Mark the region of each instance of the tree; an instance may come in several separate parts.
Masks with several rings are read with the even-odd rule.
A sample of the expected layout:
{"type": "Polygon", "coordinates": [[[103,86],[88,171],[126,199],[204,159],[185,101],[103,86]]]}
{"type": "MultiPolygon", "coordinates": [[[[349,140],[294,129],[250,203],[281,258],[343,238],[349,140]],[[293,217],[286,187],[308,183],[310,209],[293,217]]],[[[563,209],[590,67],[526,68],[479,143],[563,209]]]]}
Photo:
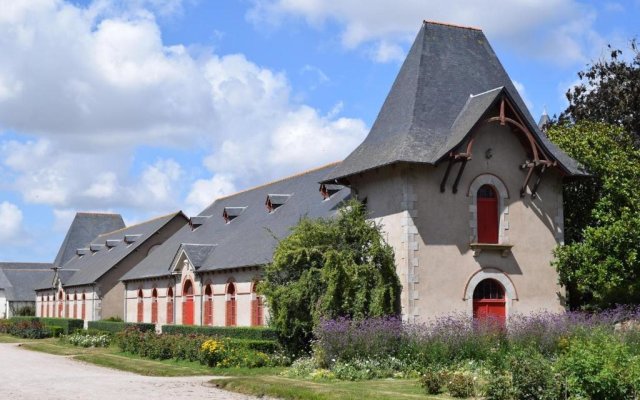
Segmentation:
{"type": "Polygon", "coordinates": [[[631,47],[634,57],[629,63],[622,58],[622,51],[608,46],[611,52],[609,58],[601,60],[591,65],[584,71],[578,72],[581,83],[566,92],[566,96],[570,104],[561,117],[575,122],[587,120],[603,122],[624,127],[627,131],[635,135],[636,146],[640,141],[640,56],[636,40],[631,40],[631,47]]]}
{"type": "Polygon", "coordinates": [[[548,132],[550,139],[571,156],[581,162],[593,174],[590,178],[571,181],[565,184],[563,191],[564,196],[566,245],[558,247],[555,252],[556,258],[554,263],[559,273],[561,283],[567,287],[571,308],[605,308],[618,304],[640,304],[640,150],[634,147],[634,137],[621,127],[592,122],[580,122],[574,125],[559,125],[551,127],[548,132]]]}
{"type": "Polygon", "coordinates": [[[266,266],[264,280],[258,289],[266,296],[270,312],[270,323],[279,333],[282,343],[293,353],[308,351],[314,327],[321,319],[343,317],[358,319],[376,316],[399,315],[401,286],[395,270],[394,254],[392,248],[384,242],[379,225],[367,220],[365,207],[357,201],[350,201],[341,208],[337,217],[333,219],[303,219],[293,230],[291,235],[281,241],[276,248],[272,262],[266,266]]]}

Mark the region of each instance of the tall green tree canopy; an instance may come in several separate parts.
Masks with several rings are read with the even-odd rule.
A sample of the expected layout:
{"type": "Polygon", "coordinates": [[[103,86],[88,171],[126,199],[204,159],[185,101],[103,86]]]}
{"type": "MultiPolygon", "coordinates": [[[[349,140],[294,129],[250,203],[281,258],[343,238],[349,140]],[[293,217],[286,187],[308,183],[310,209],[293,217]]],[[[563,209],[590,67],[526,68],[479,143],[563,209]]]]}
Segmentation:
{"type": "Polygon", "coordinates": [[[634,55],[631,61],[626,61],[623,57],[622,51],[608,47],[611,51],[609,58],[601,60],[587,67],[585,71],[577,72],[581,81],[578,85],[567,91],[566,95],[570,104],[566,111],[561,115],[561,119],[567,118],[574,122],[586,120],[604,122],[622,127],[635,135],[636,147],[640,141],[640,55],[636,40],[631,40],[631,49],[634,55]]]}
{"type": "Polygon", "coordinates": [[[284,344],[293,352],[308,350],[314,326],[323,318],[345,317],[359,319],[375,316],[399,315],[401,286],[395,270],[394,254],[392,249],[383,239],[379,226],[366,219],[366,210],[362,204],[356,201],[351,201],[341,208],[335,219],[303,219],[293,230],[292,234],[281,241],[275,251],[272,263],[266,266],[264,279],[260,289],[266,296],[270,312],[270,323],[279,333],[284,344]]]}
{"type": "Polygon", "coordinates": [[[561,283],[567,286],[571,308],[605,308],[618,304],[640,304],[640,151],[635,147],[633,135],[622,127],[602,123],[583,121],[573,125],[555,125],[548,130],[549,138],[567,153],[584,164],[593,177],[567,182],[564,187],[565,219],[565,233],[566,245],[557,247],[555,264],[559,272],[561,283]]]}

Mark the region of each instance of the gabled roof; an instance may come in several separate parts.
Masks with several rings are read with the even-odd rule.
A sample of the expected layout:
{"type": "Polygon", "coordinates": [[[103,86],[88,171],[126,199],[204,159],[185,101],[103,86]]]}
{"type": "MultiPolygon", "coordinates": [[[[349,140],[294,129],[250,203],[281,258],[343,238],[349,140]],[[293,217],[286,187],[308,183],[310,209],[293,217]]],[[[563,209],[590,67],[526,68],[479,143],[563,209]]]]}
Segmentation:
{"type": "MultiPolygon", "coordinates": [[[[209,256],[216,246],[212,244],[190,244],[182,243],[176,256],[176,260],[174,260],[174,264],[183,252],[196,270],[200,268],[209,256]]],[[[179,268],[181,267],[177,266],[179,268]]]]}
{"type": "MultiPolygon", "coordinates": [[[[42,290],[48,290],[53,288],[55,284],[54,280],[56,275],[54,271],[50,270],[48,275],[47,275],[35,285],[35,291],[42,290]]],[[[57,272],[59,278],[63,286],[64,286],[74,273],[79,271],[75,269],[71,270],[67,269],[59,269],[57,272]]]]}
{"type": "Polygon", "coordinates": [[[324,178],[323,182],[333,182],[364,171],[399,162],[436,164],[444,153],[451,151],[450,145],[456,141],[452,135],[466,135],[462,128],[474,124],[473,117],[490,102],[498,89],[503,88],[513,99],[514,105],[521,113],[536,139],[562,167],[568,175],[581,175],[585,173],[577,162],[563,153],[547,139],[537,126],[516,89],[481,30],[424,21],[418,34],[366,139],[339,165],[324,178]],[[475,94],[478,98],[470,102],[470,96],[475,94]],[[464,120],[460,120],[463,111],[464,120]]]}
{"type": "Polygon", "coordinates": [[[48,268],[22,268],[16,269],[4,268],[0,269],[0,289],[4,289],[7,300],[12,301],[35,301],[35,290],[39,283],[48,276],[51,276],[52,272],[50,268],[50,263],[48,268]]]}
{"type": "Polygon", "coordinates": [[[76,256],[76,250],[89,244],[89,242],[99,235],[108,232],[126,227],[120,214],[78,212],[73,220],[56,257],[53,266],[60,267],[76,256]]]}
{"type": "Polygon", "coordinates": [[[30,269],[35,270],[42,269],[46,269],[48,270],[52,268],[53,264],[49,263],[25,262],[0,262],[0,269],[30,269]]]}
{"type": "Polygon", "coordinates": [[[104,245],[107,240],[121,240],[115,247],[99,246],[99,250],[82,256],[75,255],[69,262],[64,265],[64,269],[73,269],[77,270],[70,278],[63,282],[65,286],[75,286],[92,284],[138,248],[157,232],[175,218],[183,218],[186,224],[187,218],[181,211],[160,217],[135,225],[98,236],[91,241],[90,245],[104,245]],[[136,238],[135,241],[127,243],[124,238],[136,238]]]}
{"type": "Polygon", "coordinates": [[[199,214],[203,216],[213,216],[208,218],[195,230],[188,226],[183,227],[175,234],[124,276],[122,281],[170,275],[172,265],[182,250],[186,249],[187,255],[198,259],[196,267],[199,272],[262,265],[271,261],[275,247],[279,240],[290,234],[292,228],[304,217],[314,218],[331,217],[337,212],[339,205],[350,196],[350,188],[343,188],[326,201],[318,191],[318,181],[335,167],[336,163],[218,199],[199,214]],[[276,213],[265,212],[264,203],[268,194],[283,193],[291,195],[276,213]],[[221,217],[224,209],[239,205],[247,208],[229,224],[221,217]],[[203,247],[208,245],[213,246],[207,254],[203,247]]]}

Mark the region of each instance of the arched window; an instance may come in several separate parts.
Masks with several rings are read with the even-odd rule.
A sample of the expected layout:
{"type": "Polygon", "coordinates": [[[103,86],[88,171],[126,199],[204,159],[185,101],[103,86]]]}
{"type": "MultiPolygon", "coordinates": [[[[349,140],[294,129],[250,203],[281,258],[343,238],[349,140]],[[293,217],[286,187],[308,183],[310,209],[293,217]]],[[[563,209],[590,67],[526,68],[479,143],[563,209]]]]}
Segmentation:
{"type": "Polygon", "coordinates": [[[166,302],[167,305],[166,310],[166,318],[167,324],[173,324],[174,306],[174,299],[173,288],[169,287],[167,291],[166,302]]]}
{"type": "Polygon", "coordinates": [[[251,322],[252,320],[252,326],[260,326],[264,325],[264,311],[263,300],[262,296],[257,294],[256,289],[257,284],[255,281],[252,285],[252,317],[251,322]]]}
{"type": "Polygon", "coordinates": [[[193,283],[188,278],[183,284],[183,289],[182,300],[183,298],[182,307],[182,325],[194,325],[194,292],[193,283]]]}
{"type": "Polygon", "coordinates": [[[227,286],[226,297],[227,295],[226,306],[226,326],[236,326],[237,322],[236,292],[235,286],[233,282],[229,282],[227,286]]]}
{"type": "Polygon", "coordinates": [[[76,319],[77,319],[77,293],[74,293],[73,302],[73,318],[76,319]]]}
{"type": "Polygon", "coordinates": [[[152,292],[151,316],[151,323],[157,323],[158,315],[158,297],[157,290],[155,287],[152,292]]]}
{"type": "Polygon", "coordinates": [[[498,197],[495,189],[489,185],[483,185],[478,189],[477,196],[477,229],[478,235],[477,239],[479,243],[497,244],[499,236],[499,225],[498,202],[498,197]]]}
{"type": "Polygon", "coordinates": [[[41,302],[40,313],[40,317],[44,317],[44,311],[45,297],[43,296],[41,296],[41,302]]]}
{"type": "Polygon", "coordinates": [[[143,293],[142,289],[138,289],[137,300],[137,322],[140,323],[144,321],[144,308],[143,297],[143,293]]]}
{"type": "Polygon", "coordinates": [[[86,318],[86,297],[84,292],[83,291],[81,298],[81,319],[85,320],[86,318]]]}
{"type": "Polygon", "coordinates": [[[204,313],[204,325],[210,326],[213,325],[213,297],[212,288],[210,284],[208,284],[205,289],[204,313]]]}
{"type": "Polygon", "coordinates": [[[506,316],[506,310],[505,289],[497,280],[491,279],[484,279],[475,287],[473,295],[473,318],[480,321],[492,321],[504,324],[506,316]]]}

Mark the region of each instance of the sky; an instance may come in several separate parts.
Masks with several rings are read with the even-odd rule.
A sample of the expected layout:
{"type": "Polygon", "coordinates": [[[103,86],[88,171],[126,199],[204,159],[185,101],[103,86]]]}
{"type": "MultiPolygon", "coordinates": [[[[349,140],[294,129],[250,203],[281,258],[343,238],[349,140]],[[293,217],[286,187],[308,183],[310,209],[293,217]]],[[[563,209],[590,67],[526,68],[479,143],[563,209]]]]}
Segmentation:
{"type": "Polygon", "coordinates": [[[365,138],[424,19],[482,28],[535,118],[545,110],[551,115],[561,112],[567,105],[564,92],[578,82],[577,72],[608,54],[607,43],[627,51],[629,40],[640,34],[640,0],[612,1],[544,0],[453,0],[446,2],[426,0],[110,0],[82,1],[44,0],[0,0],[0,261],[52,262],[76,211],[120,212],[128,225],[179,210],[193,216],[221,196],[344,158],[365,138]]]}

